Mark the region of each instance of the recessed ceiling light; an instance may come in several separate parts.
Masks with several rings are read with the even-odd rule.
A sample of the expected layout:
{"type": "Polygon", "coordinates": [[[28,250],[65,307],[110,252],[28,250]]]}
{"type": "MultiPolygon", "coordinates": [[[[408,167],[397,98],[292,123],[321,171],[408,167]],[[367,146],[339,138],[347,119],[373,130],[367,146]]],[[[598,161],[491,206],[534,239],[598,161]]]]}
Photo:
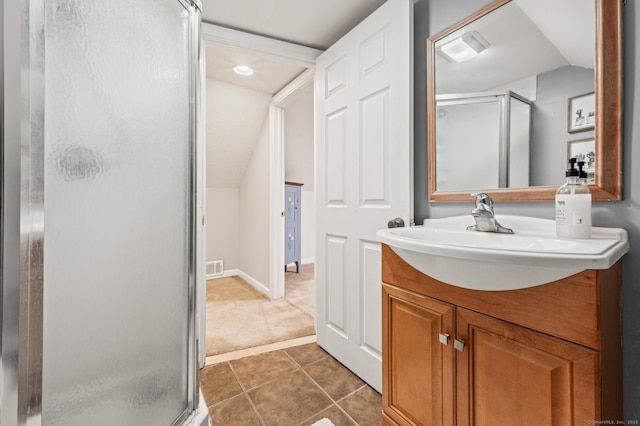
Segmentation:
{"type": "Polygon", "coordinates": [[[254,74],[254,70],[250,67],[245,65],[235,65],[233,69],[236,74],[243,76],[250,76],[254,74]]]}

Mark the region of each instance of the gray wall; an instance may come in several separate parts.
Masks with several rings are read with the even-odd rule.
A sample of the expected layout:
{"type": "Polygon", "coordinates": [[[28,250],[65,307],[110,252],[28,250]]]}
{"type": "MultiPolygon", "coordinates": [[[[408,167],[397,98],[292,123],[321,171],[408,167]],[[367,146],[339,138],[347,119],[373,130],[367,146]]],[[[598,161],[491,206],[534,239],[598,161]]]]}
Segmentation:
{"type": "MultiPolygon", "coordinates": [[[[593,226],[625,228],[630,234],[631,250],[623,259],[623,315],[625,415],[628,420],[640,420],[640,322],[640,243],[640,149],[634,149],[633,142],[636,132],[640,132],[640,111],[635,111],[635,101],[640,98],[640,86],[636,84],[640,79],[640,74],[636,73],[636,57],[640,49],[640,38],[635,29],[636,22],[640,20],[640,6],[632,1],[623,6],[624,84],[623,201],[593,203],[593,226]]],[[[429,203],[427,199],[426,88],[426,38],[467,16],[490,2],[474,0],[421,0],[415,4],[415,151],[415,183],[415,221],[420,225],[425,217],[436,218],[469,213],[473,203],[429,203]]],[[[496,206],[498,213],[524,215],[552,219],[554,215],[553,201],[536,203],[501,203],[496,206]]]]}
{"type": "Polygon", "coordinates": [[[572,66],[569,66],[539,74],[537,78],[537,95],[532,112],[531,153],[531,186],[561,185],[566,181],[564,171],[567,167],[567,141],[594,138],[594,130],[572,133],[568,132],[567,123],[568,107],[567,102],[569,98],[588,93],[594,91],[594,78],[593,69],[572,66]]]}

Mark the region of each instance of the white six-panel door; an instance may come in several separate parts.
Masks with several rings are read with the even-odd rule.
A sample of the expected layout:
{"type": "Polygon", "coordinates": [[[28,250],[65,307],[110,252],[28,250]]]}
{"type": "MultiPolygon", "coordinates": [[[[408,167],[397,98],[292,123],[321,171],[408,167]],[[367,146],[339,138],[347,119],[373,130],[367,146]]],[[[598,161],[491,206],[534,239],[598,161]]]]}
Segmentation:
{"type": "Polygon", "coordinates": [[[316,324],[318,344],[377,390],[381,391],[381,255],[375,232],[386,226],[388,220],[401,216],[409,226],[413,213],[413,40],[413,0],[390,0],[319,57],[317,61],[315,91],[317,223],[316,274],[316,324]]]}

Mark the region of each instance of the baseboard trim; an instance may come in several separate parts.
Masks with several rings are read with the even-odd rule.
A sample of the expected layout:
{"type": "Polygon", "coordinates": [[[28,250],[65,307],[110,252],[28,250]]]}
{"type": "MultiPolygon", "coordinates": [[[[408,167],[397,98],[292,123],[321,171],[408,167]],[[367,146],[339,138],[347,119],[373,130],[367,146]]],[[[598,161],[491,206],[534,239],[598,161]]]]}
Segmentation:
{"type": "Polygon", "coordinates": [[[249,275],[240,270],[238,270],[238,275],[250,284],[257,290],[261,292],[267,296],[268,297],[270,297],[270,290],[268,286],[266,286],[260,282],[249,275]]]}
{"type": "Polygon", "coordinates": [[[239,270],[237,269],[230,269],[228,270],[224,270],[222,274],[218,275],[208,275],[206,276],[206,280],[217,279],[226,277],[235,276],[239,275],[239,270]]]}
{"type": "Polygon", "coordinates": [[[310,257],[306,258],[302,258],[301,260],[301,264],[308,264],[315,263],[315,261],[314,257],[310,257]]]}

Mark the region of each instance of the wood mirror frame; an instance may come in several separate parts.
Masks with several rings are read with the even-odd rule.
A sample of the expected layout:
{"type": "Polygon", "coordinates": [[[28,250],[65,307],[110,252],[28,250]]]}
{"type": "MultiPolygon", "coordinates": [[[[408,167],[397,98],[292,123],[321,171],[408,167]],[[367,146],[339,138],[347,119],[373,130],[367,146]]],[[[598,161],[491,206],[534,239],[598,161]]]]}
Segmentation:
{"type": "MultiPolygon", "coordinates": [[[[596,124],[595,128],[596,150],[596,177],[595,185],[589,185],[593,201],[613,201],[622,199],[622,20],[622,0],[595,0],[596,31],[595,74],[596,109],[596,124]]],[[[470,192],[480,191],[437,191],[436,182],[436,154],[435,59],[435,43],[444,37],[511,1],[512,0],[495,0],[494,2],[458,23],[427,39],[427,114],[428,164],[428,198],[430,202],[470,202],[470,192]]],[[[537,186],[539,187],[487,189],[494,201],[512,202],[553,201],[558,186],[537,186]]]]}

